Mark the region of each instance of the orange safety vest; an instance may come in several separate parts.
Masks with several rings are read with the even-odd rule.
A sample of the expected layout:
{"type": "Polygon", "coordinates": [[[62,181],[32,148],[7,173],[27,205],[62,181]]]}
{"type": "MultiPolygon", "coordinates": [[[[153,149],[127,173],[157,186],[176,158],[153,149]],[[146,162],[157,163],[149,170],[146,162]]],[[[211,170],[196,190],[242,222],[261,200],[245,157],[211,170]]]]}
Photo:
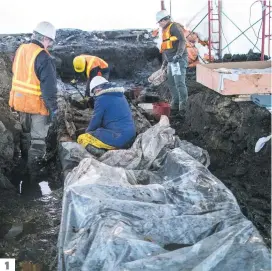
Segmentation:
{"type": "Polygon", "coordinates": [[[90,75],[90,73],[93,68],[100,67],[102,69],[108,68],[108,63],[106,62],[102,59],[98,57],[89,55],[80,55],[84,57],[87,63],[86,74],[88,78],[90,75]]]}
{"type": "Polygon", "coordinates": [[[171,36],[170,30],[172,25],[174,24],[172,22],[168,27],[163,30],[162,37],[161,52],[166,51],[164,50],[172,49],[173,47],[173,41],[177,41],[179,39],[175,36],[171,36]]]}
{"type": "Polygon", "coordinates": [[[9,102],[9,106],[13,108],[17,111],[33,114],[50,115],[41,96],[42,94],[40,86],[40,82],[35,73],[34,63],[36,58],[40,52],[44,50],[48,53],[47,51],[34,43],[28,44],[22,44],[18,49],[15,56],[12,69],[13,73],[12,83],[12,87],[10,93],[9,102]]]}

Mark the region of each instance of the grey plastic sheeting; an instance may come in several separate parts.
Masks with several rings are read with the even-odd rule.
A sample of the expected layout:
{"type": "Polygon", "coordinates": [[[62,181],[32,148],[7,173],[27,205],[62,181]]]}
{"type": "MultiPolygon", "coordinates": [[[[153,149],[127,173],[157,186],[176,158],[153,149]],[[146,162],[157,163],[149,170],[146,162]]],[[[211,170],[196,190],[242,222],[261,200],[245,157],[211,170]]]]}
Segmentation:
{"type": "Polygon", "coordinates": [[[234,196],[216,177],[211,174],[205,165],[209,165],[209,158],[205,151],[185,141],[178,140],[174,135],[174,130],[170,128],[167,118],[162,118],[160,123],[138,136],[131,150],[109,151],[99,161],[92,157],[83,159],[66,177],[63,201],[63,210],[58,245],[59,253],[58,270],[74,271],[119,270],[125,271],[154,270],[192,270],[196,271],[211,270],[246,270],[270,270],[270,254],[256,228],[242,214],[234,196]]]}

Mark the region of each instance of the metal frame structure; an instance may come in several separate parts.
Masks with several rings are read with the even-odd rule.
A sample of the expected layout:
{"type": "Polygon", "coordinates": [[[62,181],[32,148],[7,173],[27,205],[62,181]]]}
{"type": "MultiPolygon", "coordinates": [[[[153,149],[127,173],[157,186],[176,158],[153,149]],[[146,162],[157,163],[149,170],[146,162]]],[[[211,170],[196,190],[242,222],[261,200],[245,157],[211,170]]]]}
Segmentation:
{"type": "MultiPolygon", "coordinates": [[[[212,61],[212,49],[217,51],[218,58],[222,60],[222,51],[225,49],[237,39],[241,36],[244,35],[254,46],[261,54],[260,60],[264,60],[265,42],[268,37],[268,56],[270,57],[271,34],[271,0],[261,0],[263,8],[262,11],[262,17],[257,21],[251,25],[245,30],[243,31],[236,25],[234,21],[232,21],[222,9],[222,0],[208,0],[208,12],[192,31],[193,32],[202,21],[208,16],[208,24],[209,30],[208,36],[209,60],[212,61]],[[230,42],[222,49],[222,13],[241,33],[230,42]],[[262,22],[262,37],[261,50],[255,45],[245,33],[261,20],[262,22]],[[266,22],[268,16],[268,34],[266,34],[266,22]],[[217,38],[215,38],[215,34],[217,34],[217,38]]],[[[165,1],[161,0],[161,10],[165,10],[165,1]]],[[[170,6],[171,8],[171,1],[170,6]]]]}
{"type": "Polygon", "coordinates": [[[209,51],[209,58],[210,62],[212,59],[212,55],[211,53],[212,49],[217,50],[217,54],[219,59],[223,58],[222,57],[222,0],[208,0],[208,13],[209,41],[208,45],[209,51]],[[214,34],[217,34],[217,38],[214,42],[214,34]]]}
{"type": "Polygon", "coordinates": [[[165,5],[165,4],[164,0],[161,0],[161,10],[166,10],[165,5]]]}
{"type": "Polygon", "coordinates": [[[262,35],[261,54],[261,58],[262,62],[264,59],[265,41],[266,38],[268,38],[268,54],[270,57],[270,49],[271,31],[271,1],[269,0],[270,1],[263,0],[262,3],[263,7],[262,12],[262,35]],[[268,16],[268,35],[266,35],[266,20],[268,16]],[[268,14],[266,11],[268,8],[268,14]],[[268,1],[268,6],[267,4],[268,1]]]}

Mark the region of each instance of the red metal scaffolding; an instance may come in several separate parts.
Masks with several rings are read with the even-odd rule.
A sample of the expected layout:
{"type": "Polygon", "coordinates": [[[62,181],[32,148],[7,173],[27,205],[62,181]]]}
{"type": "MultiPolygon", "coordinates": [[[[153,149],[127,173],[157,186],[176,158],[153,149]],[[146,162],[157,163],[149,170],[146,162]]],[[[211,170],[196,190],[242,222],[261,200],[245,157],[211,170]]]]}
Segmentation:
{"type": "Polygon", "coordinates": [[[263,0],[262,3],[262,35],[261,54],[261,58],[262,62],[264,59],[265,43],[267,37],[268,39],[268,55],[270,58],[270,50],[271,32],[271,1],[269,0],[270,1],[263,0]],[[268,36],[266,33],[266,20],[268,16],[268,36]],[[268,13],[267,11],[268,9],[268,13]]]}
{"type": "MultiPolygon", "coordinates": [[[[261,60],[264,60],[266,40],[268,37],[268,55],[270,58],[271,36],[272,38],[271,31],[271,0],[259,0],[262,4],[262,18],[249,27],[244,31],[241,30],[222,10],[222,0],[208,0],[208,38],[209,59],[211,62],[213,58],[212,55],[212,50],[216,51],[216,53],[219,59],[222,59],[222,51],[226,48],[235,40],[242,35],[243,35],[254,45],[252,41],[244,33],[254,26],[258,21],[262,21],[262,34],[261,51],[255,46],[261,53],[261,60]],[[241,34],[232,41],[226,46],[222,50],[222,13],[240,30],[241,34]],[[266,27],[267,21],[266,23],[268,17],[268,34],[266,33],[267,29],[266,27]]],[[[161,10],[165,10],[165,1],[161,0],[161,10]]],[[[170,4],[171,7],[171,1],[170,4]]]]}
{"type": "Polygon", "coordinates": [[[208,11],[209,41],[209,45],[208,43],[209,51],[209,59],[211,62],[212,58],[212,49],[217,51],[218,58],[221,59],[222,57],[222,1],[220,0],[208,0],[208,11]]]}
{"type": "Polygon", "coordinates": [[[165,10],[166,8],[165,9],[165,4],[164,0],[161,0],[161,10],[165,10]]]}

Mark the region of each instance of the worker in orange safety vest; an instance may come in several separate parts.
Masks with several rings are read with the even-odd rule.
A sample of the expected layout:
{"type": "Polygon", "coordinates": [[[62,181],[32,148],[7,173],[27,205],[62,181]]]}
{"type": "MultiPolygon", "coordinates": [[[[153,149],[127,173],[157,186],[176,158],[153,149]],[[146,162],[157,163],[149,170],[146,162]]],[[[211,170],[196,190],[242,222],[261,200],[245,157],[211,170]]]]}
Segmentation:
{"type": "MultiPolygon", "coordinates": [[[[198,42],[204,46],[207,44],[203,44],[203,42],[199,40],[199,39],[196,33],[187,30],[181,25],[179,26],[182,28],[184,35],[186,39],[186,46],[188,54],[188,67],[195,67],[198,63],[199,65],[198,53],[199,53],[197,48],[195,47],[195,43],[198,42]]],[[[155,29],[152,33],[152,36],[155,37],[159,36],[159,29],[155,29]]]]}
{"type": "Polygon", "coordinates": [[[167,81],[172,97],[171,104],[171,108],[172,114],[184,114],[186,102],[187,102],[188,96],[187,88],[185,82],[186,73],[186,69],[188,65],[188,54],[186,46],[186,40],[181,25],[172,21],[169,13],[165,10],[160,10],[156,15],[156,20],[159,25],[162,29],[162,39],[161,50],[163,57],[162,70],[167,66],[167,81]],[[178,67],[178,71],[177,73],[173,67],[178,67]]]}
{"type": "Polygon", "coordinates": [[[23,132],[21,138],[21,151],[22,157],[26,159],[29,171],[35,172],[34,168],[35,162],[44,156],[46,149],[45,139],[47,135],[50,121],[55,121],[58,109],[57,102],[57,83],[55,66],[52,58],[47,50],[53,43],[55,39],[56,33],[55,27],[50,22],[42,22],[37,25],[33,32],[32,39],[29,44],[22,44],[17,50],[14,58],[12,70],[13,72],[12,85],[10,93],[9,102],[10,107],[19,112],[20,120],[23,132]]]}
{"type": "Polygon", "coordinates": [[[96,76],[102,76],[107,79],[109,78],[109,67],[107,62],[100,58],[96,56],[88,55],[82,55],[75,57],[73,61],[74,70],[78,73],[83,74],[85,74],[88,79],[87,80],[85,96],[88,97],[90,96],[90,91],[89,86],[92,79],[96,76]]]}

